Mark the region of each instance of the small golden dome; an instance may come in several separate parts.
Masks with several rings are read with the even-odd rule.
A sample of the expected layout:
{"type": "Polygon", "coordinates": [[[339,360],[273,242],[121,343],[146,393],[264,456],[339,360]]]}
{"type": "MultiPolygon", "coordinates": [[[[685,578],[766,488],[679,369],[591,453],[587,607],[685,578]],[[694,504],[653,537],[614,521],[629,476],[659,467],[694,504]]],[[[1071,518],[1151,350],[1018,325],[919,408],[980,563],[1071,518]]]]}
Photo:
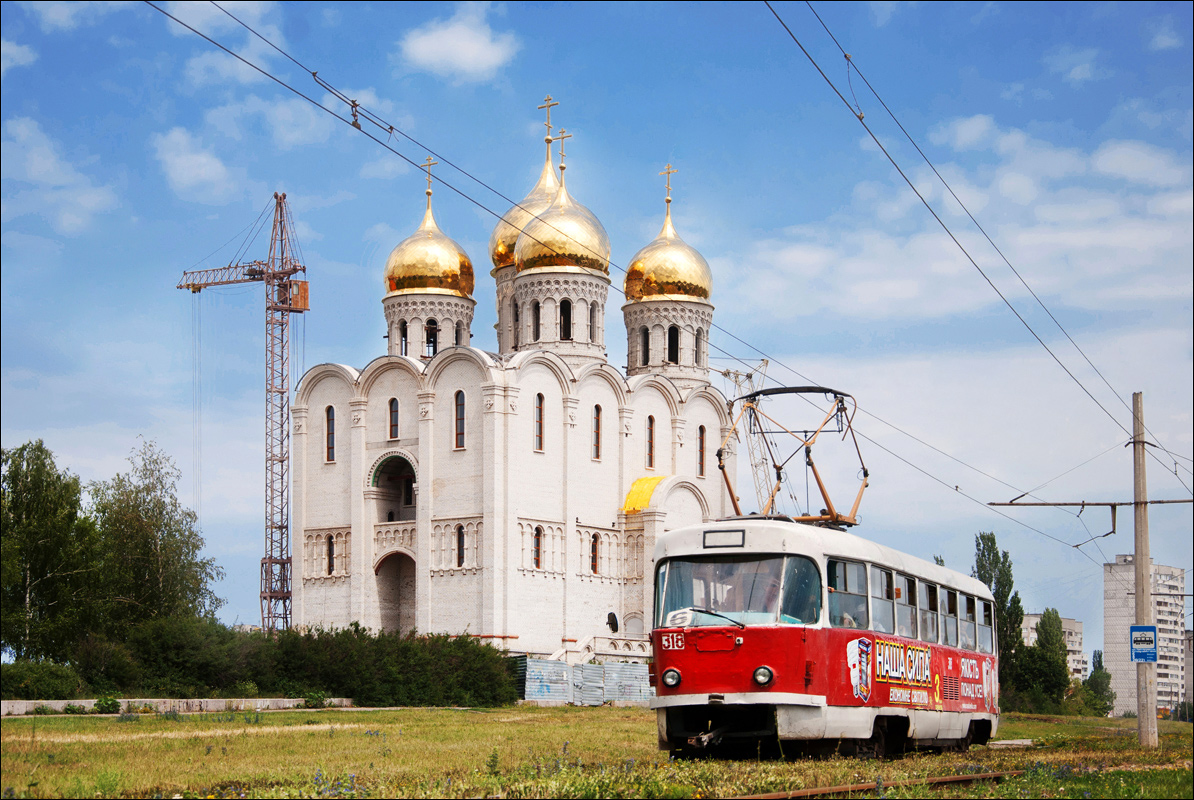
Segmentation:
{"type": "Polygon", "coordinates": [[[474,287],[474,275],[472,263],[463,248],[439,229],[433,217],[428,189],[428,201],[424,219],[416,232],[396,246],[388,257],[385,270],[385,283],[387,296],[410,293],[443,294],[471,298],[474,287]]]}
{"type": "Polygon", "coordinates": [[[664,224],[659,235],[634,256],[627,270],[624,287],[626,298],[631,301],[671,300],[710,300],[712,284],[711,270],[703,256],[679,237],[671,222],[669,198],[664,224]]]}
{"type": "Polygon", "coordinates": [[[542,268],[563,267],[579,267],[607,274],[610,254],[610,245],[607,233],[601,223],[588,208],[574,201],[566,190],[562,164],[559,188],[551,205],[527,224],[515,244],[515,262],[518,272],[542,268]]]}
{"type": "Polygon", "coordinates": [[[489,243],[489,254],[496,270],[514,264],[514,253],[517,240],[524,227],[537,215],[543,212],[550,206],[558,191],[559,183],[551,157],[549,140],[547,154],[541,175],[532,190],[520,203],[513,206],[505,213],[492,232],[489,243]]]}

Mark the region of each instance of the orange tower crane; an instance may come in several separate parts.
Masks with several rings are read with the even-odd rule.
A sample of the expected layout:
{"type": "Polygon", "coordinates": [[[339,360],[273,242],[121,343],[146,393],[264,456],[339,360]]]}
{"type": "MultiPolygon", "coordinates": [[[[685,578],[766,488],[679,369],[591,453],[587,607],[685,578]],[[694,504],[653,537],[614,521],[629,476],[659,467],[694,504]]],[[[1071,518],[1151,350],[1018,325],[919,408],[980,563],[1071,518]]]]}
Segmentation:
{"type": "Polygon", "coordinates": [[[184,272],[177,288],[197,293],[207,287],[257,282],[264,282],[266,306],[266,494],[265,555],[262,559],[260,597],[263,629],[270,632],[289,628],[291,621],[291,565],[289,531],[289,491],[290,487],[289,434],[290,389],[289,384],[289,316],[309,310],[308,281],[294,279],[295,274],[305,273],[306,267],[295,260],[292,251],[294,232],[284,193],[274,193],[275,208],[268,260],[234,264],[222,268],[184,272]]]}

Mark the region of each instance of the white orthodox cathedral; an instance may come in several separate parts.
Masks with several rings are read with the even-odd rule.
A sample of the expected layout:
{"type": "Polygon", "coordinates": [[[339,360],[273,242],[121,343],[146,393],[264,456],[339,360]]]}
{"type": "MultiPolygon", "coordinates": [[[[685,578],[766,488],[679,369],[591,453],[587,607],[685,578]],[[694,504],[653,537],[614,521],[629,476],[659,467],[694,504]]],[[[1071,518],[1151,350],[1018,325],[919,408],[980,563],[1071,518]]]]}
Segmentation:
{"type": "MultiPolygon", "coordinates": [[[[296,626],[343,627],[356,621],[369,629],[469,634],[509,651],[579,661],[645,657],[653,605],[651,553],[660,532],[733,513],[715,453],[730,429],[725,397],[709,384],[707,347],[712,315],[710,270],[704,258],[677,235],[670,217],[670,185],[662,231],[635,255],[625,276],[623,313],[630,361],[625,375],[607,361],[605,320],[610,283],[608,235],[598,219],[566,191],[562,146],[558,171],[551,153],[550,116],[547,157],[537,184],[496,226],[489,243],[497,301],[497,353],[471,347],[474,277],[470,256],[438,227],[432,212],[429,177],[426,214],[417,230],[393,249],[385,265],[383,308],[388,330],[388,351],[360,369],[337,364],[316,365],[302,377],[293,408],[293,615],[296,626]]],[[[725,467],[734,474],[734,455],[728,451],[725,467]]]]}

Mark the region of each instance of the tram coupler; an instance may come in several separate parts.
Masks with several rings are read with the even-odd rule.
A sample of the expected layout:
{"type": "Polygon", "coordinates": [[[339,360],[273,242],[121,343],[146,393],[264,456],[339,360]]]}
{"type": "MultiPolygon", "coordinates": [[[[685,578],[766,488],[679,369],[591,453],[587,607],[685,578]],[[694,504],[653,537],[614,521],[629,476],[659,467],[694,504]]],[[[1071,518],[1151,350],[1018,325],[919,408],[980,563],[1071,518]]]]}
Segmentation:
{"type": "Polygon", "coordinates": [[[688,745],[698,750],[703,750],[717,745],[731,726],[727,725],[715,729],[709,732],[688,738],[688,745]]]}

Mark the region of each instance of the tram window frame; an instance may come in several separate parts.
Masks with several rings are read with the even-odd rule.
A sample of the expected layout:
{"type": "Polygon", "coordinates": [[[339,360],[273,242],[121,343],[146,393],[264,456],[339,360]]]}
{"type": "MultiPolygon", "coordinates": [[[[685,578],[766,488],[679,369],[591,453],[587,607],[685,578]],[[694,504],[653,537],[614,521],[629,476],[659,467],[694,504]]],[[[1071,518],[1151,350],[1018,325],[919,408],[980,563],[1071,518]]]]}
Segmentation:
{"type": "Polygon", "coordinates": [[[940,596],[937,585],[921,580],[918,587],[918,602],[920,621],[920,639],[925,642],[938,643],[940,632],[939,601],[940,596]]]}
{"type": "Polygon", "coordinates": [[[993,610],[991,602],[984,600],[978,600],[978,607],[979,612],[977,646],[979,652],[986,654],[993,654],[995,649],[994,636],[994,621],[993,610]]]}
{"type": "Polygon", "coordinates": [[[798,555],[788,555],[783,568],[781,595],[779,607],[779,623],[784,624],[815,625],[820,622],[822,610],[822,582],[820,572],[814,560],[806,556],[798,555]]]}
{"type": "Polygon", "coordinates": [[[914,639],[918,638],[917,599],[916,588],[918,579],[904,574],[896,574],[895,602],[895,627],[898,636],[914,639]]]}
{"type": "Polygon", "coordinates": [[[945,621],[943,628],[943,643],[948,646],[959,647],[958,591],[945,589],[946,609],[943,614],[945,621]]]}
{"type": "Polygon", "coordinates": [[[867,572],[865,563],[830,558],[827,563],[827,574],[829,623],[832,627],[863,629],[869,628],[869,618],[867,606],[867,572]]]}
{"type": "Polygon", "coordinates": [[[976,598],[970,595],[964,595],[960,610],[962,614],[960,618],[960,647],[969,650],[976,650],[977,644],[977,603],[976,598]]]}
{"type": "Polygon", "coordinates": [[[871,629],[881,633],[895,634],[894,589],[894,583],[892,571],[879,566],[872,565],[870,594],[871,602],[871,629]]]}

